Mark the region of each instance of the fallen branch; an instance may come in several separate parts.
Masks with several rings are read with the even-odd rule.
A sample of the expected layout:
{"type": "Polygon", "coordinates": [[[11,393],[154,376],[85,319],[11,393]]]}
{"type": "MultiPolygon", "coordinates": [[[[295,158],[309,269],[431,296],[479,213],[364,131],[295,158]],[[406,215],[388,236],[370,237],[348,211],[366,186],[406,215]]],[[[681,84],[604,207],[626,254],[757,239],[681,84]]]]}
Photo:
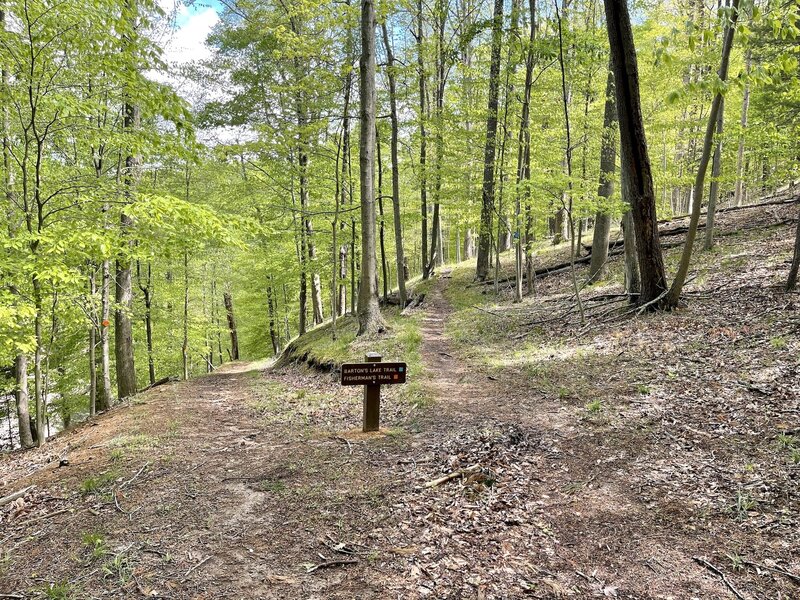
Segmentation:
{"type": "Polygon", "coordinates": [[[740,600],[745,600],[745,597],[740,593],[720,570],[706,560],[694,555],[693,560],[719,577],[732,593],[740,600]]]}
{"type": "Polygon", "coordinates": [[[353,559],[336,559],[332,560],[328,560],[318,564],[311,566],[306,569],[306,573],[311,573],[319,569],[351,564],[357,564],[359,560],[353,559]]]}
{"type": "Polygon", "coordinates": [[[141,393],[162,385],[169,383],[178,381],[178,378],[174,376],[167,376],[156,381],[141,389],[138,393],[141,393]]]}
{"type": "Polygon", "coordinates": [[[0,506],[3,506],[23,496],[36,487],[35,485],[31,485],[11,494],[0,499],[0,506]]]}
{"type": "Polygon", "coordinates": [[[422,486],[425,488],[431,488],[436,487],[451,480],[467,474],[471,474],[480,470],[480,464],[475,464],[465,468],[455,471],[436,479],[427,482],[422,486]]]}
{"type": "Polygon", "coordinates": [[[210,555],[200,561],[192,567],[185,573],[184,577],[186,577],[191,573],[200,567],[211,559],[213,557],[210,555]]]}
{"type": "Polygon", "coordinates": [[[131,483],[140,476],[145,469],[151,464],[150,461],[146,462],[132,478],[124,482],[118,486],[117,490],[121,490],[131,483]]]}
{"type": "Polygon", "coordinates": [[[70,508],[66,508],[49,513],[33,518],[28,519],[19,523],[18,522],[18,526],[25,526],[33,523],[51,518],[74,510],[70,508]]]}
{"type": "Polygon", "coordinates": [[[743,564],[759,569],[768,570],[784,575],[795,583],[800,585],[800,576],[783,569],[779,567],[772,567],[767,565],[763,565],[749,561],[743,560],[743,564]]]}

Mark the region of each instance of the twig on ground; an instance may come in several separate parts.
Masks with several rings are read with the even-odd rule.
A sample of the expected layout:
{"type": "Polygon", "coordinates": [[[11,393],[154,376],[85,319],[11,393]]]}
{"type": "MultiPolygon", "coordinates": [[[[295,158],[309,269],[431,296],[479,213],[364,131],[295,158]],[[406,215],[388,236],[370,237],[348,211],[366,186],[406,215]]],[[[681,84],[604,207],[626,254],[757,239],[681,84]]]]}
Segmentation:
{"type": "Polygon", "coordinates": [[[475,464],[465,468],[457,470],[436,479],[426,482],[423,487],[428,488],[436,487],[453,479],[460,477],[460,476],[477,472],[480,468],[480,464],[475,464]]]}
{"type": "Polygon", "coordinates": [[[695,556],[694,555],[693,560],[719,577],[732,593],[740,600],[745,600],[745,598],[733,585],[721,571],[709,562],[701,557],[695,556]]]}
{"type": "Polygon", "coordinates": [[[3,506],[23,496],[36,487],[35,485],[31,485],[26,487],[0,499],[0,506],[3,506]]]}
{"type": "Polygon", "coordinates": [[[328,560],[318,564],[310,566],[306,569],[306,573],[311,573],[319,569],[351,564],[357,564],[359,560],[353,559],[336,559],[332,560],[328,560]]]}
{"type": "Polygon", "coordinates": [[[758,569],[769,570],[781,574],[785,576],[794,582],[800,585],[800,576],[783,569],[779,567],[774,567],[760,564],[746,560],[742,560],[743,564],[754,567],[758,569]]]}
{"type": "Polygon", "coordinates": [[[147,461],[132,478],[126,481],[119,485],[117,489],[120,490],[124,488],[138,478],[151,463],[147,461]]]}
{"type": "Polygon", "coordinates": [[[64,509],[58,510],[47,514],[32,518],[26,520],[19,523],[18,526],[23,526],[43,520],[44,520],[66,513],[71,511],[71,508],[66,508],[64,509]]]}
{"type": "Polygon", "coordinates": [[[210,555],[200,561],[193,566],[185,573],[184,577],[186,577],[191,573],[203,565],[211,559],[213,557],[210,555]]]}
{"type": "Polygon", "coordinates": [[[339,436],[334,436],[334,439],[337,440],[345,442],[347,446],[349,455],[353,455],[353,449],[350,441],[343,437],[339,436]]]}

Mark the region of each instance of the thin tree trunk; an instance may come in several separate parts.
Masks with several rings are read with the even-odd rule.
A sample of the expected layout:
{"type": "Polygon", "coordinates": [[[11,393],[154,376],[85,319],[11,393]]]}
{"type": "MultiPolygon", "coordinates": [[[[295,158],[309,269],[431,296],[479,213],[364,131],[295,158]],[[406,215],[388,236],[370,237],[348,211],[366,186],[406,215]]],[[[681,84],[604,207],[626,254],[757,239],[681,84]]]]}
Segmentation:
{"type": "MultiPolygon", "coordinates": [[[[600,181],[598,189],[598,197],[602,198],[609,202],[614,192],[614,174],[616,166],[616,141],[618,134],[616,129],[617,113],[614,98],[614,86],[613,71],[610,67],[607,78],[600,165],[600,181]]],[[[598,280],[604,272],[608,258],[608,246],[610,234],[611,217],[608,206],[603,206],[596,214],[594,227],[591,258],[588,279],[590,283],[598,280]]]]}
{"type": "Polygon", "coordinates": [[[110,321],[111,303],[110,299],[111,279],[111,268],[110,261],[107,259],[103,261],[102,268],[101,311],[101,362],[102,388],[99,397],[98,411],[102,412],[108,410],[111,405],[111,393],[112,387],[111,378],[110,345],[110,321]]]}
{"type": "MultiPolygon", "coordinates": [[[[530,175],[529,165],[530,149],[530,102],[533,78],[534,54],[534,47],[536,36],[536,5],[535,0],[529,0],[530,24],[530,30],[528,43],[525,54],[525,81],[523,93],[518,141],[518,147],[515,202],[515,271],[516,277],[514,302],[521,302],[523,294],[522,282],[523,276],[523,243],[528,244],[527,240],[523,242],[522,214],[523,196],[527,207],[530,201],[529,179],[530,175]]],[[[532,281],[528,279],[528,287],[532,287],[532,281]]]]}
{"type": "MultiPolygon", "coordinates": [[[[269,276],[270,283],[267,287],[267,303],[269,323],[269,332],[273,350],[273,354],[276,356],[281,352],[280,338],[276,326],[276,317],[275,319],[276,307],[274,301],[274,291],[272,283],[273,276],[269,276]]],[[[335,315],[335,310],[332,314],[335,315]]]]}
{"type": "Polygon", "coordinates": [[[376,102],[375,83],[375,11],[374,0],[361,0],[361,41],[362,49],[359,66],[360,78],[360,115],[361,119],[359,153],[361,212],[361,272],[358,296],[358,314],[359,326],[358,335],[377,333],[385,329],[378,302],[377,287],[376,242],[375,238],[376,228],[374,172],[375,172],[375,131],[376,123],[375,106],[376,102]]]}
{"type": "Polygon", "coordinates": [[[184,276],[183,321],[182,359],[183,375],[183,380],[188,380],[189,376],[189,326],[188,322],[189,314],[189,275],[188,266],[189,262],[188,255],[188,251],[184,250],[183,257],[184,276]]]}
{"type": "Polygon", "coordinates": [[[91,314],[89,330],[88,352],[89,366],[89,416],[92,417],[96,414],[97,396],[96,346],[97,342],[96,338],[97,332],[96,320],[97,316],[94,306],[94,299],[97,293],[95,277],[95,269],[93,264],[89,261],[88,265],[89,273],[89,291],[91,302],[91,314]]]}
{"type": "Polygon", "coordinates": [[[377,195],[380,221],[379,232],[379,244],[381,260],[382,285],[384,302],[388,302],[388,276],[387,261],[385,247],[385,226],[383,202],[383,166],[379,133],[376,126],[376,145],[378,172],[378,176],[377,195]]]}
{"type": "Polygon", "coordinates": [[[563,108],[565,120],[566,144],[566,150],[565,154],[566,160],[568,183],[567,190],[568,204],[565,208],[568,221],[570,236],[570,268],[577,305],[580,316],[581,324],[585,324],[585,317],[575,266],[576,246],[575,233],[575,225],[573,215],[572,170],[572,152],[571,133],[569,113],[569,95],[567,87],[562,25],[562,20],[558,8],[558,0],[554,0],[558,24],[559,46],[559,59],[561,75],[563,108]]]}
{"type": "MultiPolygon", "coordinates": [[[[15,396],[20,444],[22,448],[31,448],[34,444],[29,412],[28,357],[25,353],[18,353],[14,359],[15,396]]],[[[10,127],[9,108],[7,103],[3,103],[2,112],[2,132],[3,168],[4,174],[3,181],[6,204],[5,208],[9,238],[14,238],[16,234],[16,227],[14,223],[14,214],[16,203],[15,183],[11,163],[10,127]]],[[[1,70],[1,82],[4,93],[7,92],[9,74],[4,63],[1,70]]],[[[4,10],[0,10],[0,30],[6,32],[6,16],[4,10]]]]}
{"type": "Polygon", "coordinates": [[[503,10],[503,0],[495,0],[493,15],[491,57],[489,79],[489,90],[487,114],[487,130],[484,154],[484,162],[482,196],[482,204],[476,274],[476,278],[481,281],[485,280],[489,272],[494,204],[494,177],[498,108],[498,102],[500,59],[502,40],[503,10]]]}
{"type": "Polygon", "coordinates": [[[384,44],[387,55],[387,75],[389,83],[390,116],[392,129],[391,138],[392,188],[392,199],[396,265],[398,287],[401,308],[406,306],[407,300],[404,271],[406,262],[404,255],[400,201],[398,140],[399,134],[399,124],[397,107],[396,86],[394,67],[394,57],[390,43],[386,23],[382,27],[384,44]]]}
{"type": "Polygon", "coordinates": [[[232,298],[231,294],[228,292],[223,292],[223,300],[226,311],[228,327],[231,340],[231,356],[232,360],[239,360],[239,352],[238,335],[234,313],[232,298]]]}
{"type": "MultiPolygon", "coordinates": [[[[668,308],[677,306],[688,272],[700,217],[705,176],[710,158],[713,139],[719,113],[722,109],[723,96],[718,91],[713,99],[703,145],[700,162],[694,185],[694,203],[684,247],[676,276],[670,289],[665,304],[668,308]]],[[[729,62],[739,11],[739,0],[733,0],[731,21],[725,30],[720,67],[718,73],[718,77],[721,82],[726,82],[728,75],[729,62]]]]}
{"type": "Polygon", "coordinates": [[[426,75],[423,54],[424,28],[423,11],[423,0],[418,0],[417,9],[417,54],[419,77],[419,115],[420,149],[419,159],[420,165],[420,198],[421,220],[421,258],[423,274],[423,279],[427,279],[429,275],[428,268],[428,247],[427,243],[428,231],[427,178],[427,137],[425,125],[426,115],[426,75]]]}
{"type": "Polygon", "coordinates": [[[716,208],[719,198],[719,179],[721,175],[722,151],[722,139],[724,124],[724,96],[721,101],[716,124],[716,141],[712,163],[712,178],[709,195],[709,200],[707,208],[704,249],[709,250],[713,247],[714,239],[714,227],[716,208]]]}
{"type": "MultiPolygon", "coordinates": [[[[743,202],[744,189],[743,174],[744,165],[745,133],[748,122],[748,115],[750,96],[750,86],[749,81],[745,81],[740,122],[741,129],[739,135],[736,172],[736,183],[734,200],[735,206],[741,206],[743,202]]],[[[751,50],[747,49],[745,60],[746,70],[746,76],[749,76],[751,68],[751,50]]]]}
{"type": "Polygon", "coordinates": [[[641,279],[641,291],[639,302],[643,304],[653,302],[661,296],[667,288],[666,277],[658,233],[655,197],[650,161],[647,148],[639,92],[639,80],[636,54],[628,9],[627,0],[605,0],[606,21],[614,71],[617,110],[620,129],[621,167],[623,186],[623,196],[630,203],[641,279]]]}
{"type": "Polygon", "coordinates": [[[797,229],[796,227],[795,241],[793,251],[793,257],[787,279],[786,288],[787,291],[792,291],[797,287],[798,272],[800,269],[800,216],[799,214],[797,229]]]}

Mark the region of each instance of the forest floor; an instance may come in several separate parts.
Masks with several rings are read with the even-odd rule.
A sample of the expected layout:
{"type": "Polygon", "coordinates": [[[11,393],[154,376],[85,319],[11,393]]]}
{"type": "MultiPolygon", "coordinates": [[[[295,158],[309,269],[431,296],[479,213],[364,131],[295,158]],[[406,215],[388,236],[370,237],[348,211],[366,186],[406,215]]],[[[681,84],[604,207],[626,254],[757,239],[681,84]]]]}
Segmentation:
{"type": "MultiPolygon", "coordinates": [[[[0,598],[557,598],[800,598],[800,297],[782,292],[797,206],[759,208],[720,215],[718,244],[712,252],[697,253],[684,309],[668,314],[636,314],[619,298],[620,258],[612,259],[607,279],[583,291],[587,324],[581,324],[567,272],[540,280],[534,297],[512,305],[510,283],[500,288],[471,283],[473,264],[459,264],[427,285],[426,301],[402,321],[403,351],[411,354],[413,386],[392,386],[384,396],[381,433],[360,433],[360,390],[338,386],[335,374],[295,365],[274,369],[258,363],[230,365],[208,376],[156,388],[58,437],[44,448],[0,458],[0,497],[35,484],[23,497],[0,508],[0,598]]],[[[537,264],[560,263],[565,246],[536,253],[537,264]]],[[[386,360],[401,360],[385,338],[378,342],[386,360]]],[[[371,343],[358,341],[351,353],[355,360],[371,343]]],[[[667,266],[674,268],[679,248],[666,253],[667,266]]]]}

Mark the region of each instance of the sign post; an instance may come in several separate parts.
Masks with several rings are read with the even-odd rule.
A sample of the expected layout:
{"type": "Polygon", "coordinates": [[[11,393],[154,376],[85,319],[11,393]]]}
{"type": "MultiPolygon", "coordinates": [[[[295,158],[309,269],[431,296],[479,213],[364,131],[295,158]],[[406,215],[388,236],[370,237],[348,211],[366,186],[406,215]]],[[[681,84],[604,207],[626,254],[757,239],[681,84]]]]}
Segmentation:
{"type": "Polygon", "coordinates": [[[364,385],[363,408],[363,432],[379,431],[380,421],[380,390],[382,384],[401,384],[406,382],[407,367],[405,363],[382,363],[382,357],[379,353],[371,352],[365,356],[365,363],[359,363],[343,364],[341,370],[341,384],[346,386],[351,385],[364,385]]]}

